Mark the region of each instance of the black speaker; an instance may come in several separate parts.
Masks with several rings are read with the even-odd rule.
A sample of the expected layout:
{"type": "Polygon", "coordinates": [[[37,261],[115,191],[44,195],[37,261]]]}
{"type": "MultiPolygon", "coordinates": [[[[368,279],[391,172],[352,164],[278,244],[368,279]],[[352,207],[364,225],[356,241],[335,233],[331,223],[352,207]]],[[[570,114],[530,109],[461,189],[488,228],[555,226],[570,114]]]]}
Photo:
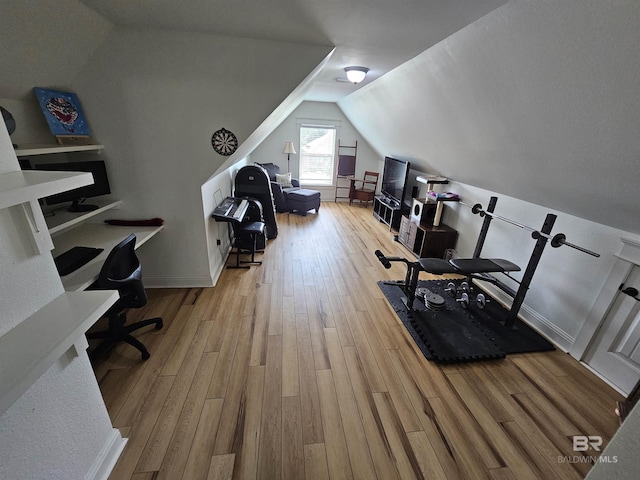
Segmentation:
{"type": "Polygon", "coordinates": [[[432,225],[435,215],[437,204],[428,202],[426,199],[419,199],[415,198],[414,197],[410,214],[410,220],[415,223],[425,225],[432,225]]]}

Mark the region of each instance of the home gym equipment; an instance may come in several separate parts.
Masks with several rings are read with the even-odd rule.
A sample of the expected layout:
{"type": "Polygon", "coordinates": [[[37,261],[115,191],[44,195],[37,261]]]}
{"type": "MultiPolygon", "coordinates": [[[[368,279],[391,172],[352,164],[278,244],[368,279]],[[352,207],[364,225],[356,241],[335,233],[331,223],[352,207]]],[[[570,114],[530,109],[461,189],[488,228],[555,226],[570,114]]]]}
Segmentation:
{"type": "Polygon", "coordinates": [[[415,296],[422,300],[424,295],[424,303],[415,301],[415,308],[410,311],[406,308],[404,292],[393,282],[378,281],[379,287],[418,348],[428,360],[440,363],[451,363],[496,360],[502,359],[511,354],[554,350],[554,346],[532,328],[519,319],[513,329],[504,328],[502,321],[508,315],[508,310],[499,302],[488,302],[484,309],[470,308],[465,310],[447,290],[449,283],[454,283],[456,289],[461,290],[462,279],[451,280],[419,280],[415,296]]]}
{"type": "Polygon", "coordinates": [[[461,201],[459,203],[470,208],[474,214],[478,214],[482,217],[488,215],[489,217],[498,219],[528,231],[532,232],[532,238],[536,239],[540,236],[545,238],[551,240],[550,245],[555,248],[562,246],[567,246],[595,257],[600,257],[600,254],[566,241],[566,236],[562,233],[555,234],[552,238],[550,234],[539,231],[533,228],[515,221],[496,214],[491,211],[486,211],[482,209],[482,205],[478,203],[471,205],[461,201]]]}
{"type": "MultiPolygon", "coordinates": [[[[541,229],[537,230],[494,213],[498,197],[491,197],[488,207],[485,211],[480,204],[470,205],[460,201],[460,203],[472,209],[473,213],[484,217],[483,224],[471,259],[452,259],[448,261],[442,259],[422,258],[414,262],[398,257],[387,257],[378,250],[374,253],[386,268],[390,268],[390,262],[401,261],[407,264],[407,271],[405,282],[400,285],[406,296],[406,307],[410,312],[413,308],[413,302],[415,298],[419,272],[423,271],[433,274],[462,274],[467,276],[467,282],[470,286],[474,279],[491,283],[514,299],[504,324],[508,328],[513,328],[528,289],[546,244],[550,239],[552,247],[568,246],[598,258],[599,254],[566,241],[566,236],[561,233],[551,236],[551,232],[557,216],[553,214],[547,214],[541,229]],[[491,221],[495,218],[532,232],[532,237],[536,242],[523,276],[519,281],[511,276],[510,272],[520,271],[520,267],[507,260],[494,258],[484,259],[480,257],[491,221]],[[520,285],[516,291],[491,274],[502,273],[520,285]]],[[[464,308],[470,306],[469,292],[462,292],[460,302],[464,308]]],[[[476,306],[483,309],[486,305],[484,294],[481,298],[476,297],[476,306]]]]}
{"type": "MultiPolygon", "coordinates": [[[[438,275],[445,274],[463,274],[467,276],[467,280],[458,285],[452,282],[448,283],[445,291],[455,298],[464,308],[468,308],[470,304],[469,295],[472,289],[470,282],[473,278],[491,283],[497,283],[498,279],[488,274],[493,273],[502,273],[508,276],[510,272],[519,271],[520,267],[507,260],[494,258],[490,259],[455,259],[447,260],[435,258],[422,258],[412,262],[402,257],[386,257],[379,249],[374,252],[379,260],[387,269],[391,267],[391,262],[401,261],[407,265],[407,272],[404,283],[397,283],[406,295],[405,305],[410,312],[413,308],[413,302],[419,295],[416,288],[420,271],[438,275]]],[[[486,297],[482,294],[476,297],[476,305],[482,309],[486,304],[486,297]]]]}
{"type": "Polygon", "coordinates": [[[551,232],[557,216],[553,214],[547,214],[544,223],[539,230],[516,221],[494,213],[498,198],[492,196],[485,211],[480,204],[470,205],[464,202],[459,203],[472,209],[472,213],[477,214],[484,218],[483,223],[473,255],[474,259],[479,259],[492,219],[497,219],[531,232],[531,236],[536,242],[525,271],[520,281],[510,278],[520,285],[516,292],[508,286],[493,277],[491,282],[504,292],[511,296],[513,300],[505,326],[509,328],[513,327],[544,249],[549,239],[552,247],[557,248],[561,246],[567,246],[595,257],[600,257],[597,253],[566,241],[566,236],[561,233],[551,236],[551,232]]]}
{"type": "MultiPolygon", "coordinates": [[[[463,281],[458,287],[454,282],[449,282],[444,290],[448,293],[453,297],[460,303],[463,308],[469,308],[470,303],[470,292],[471,290],[467,281],[463,281]]],[[[476,306],[480,309],[484,309],[488,301],[483,293],[478,293],[476,296],[476,306]]]]}

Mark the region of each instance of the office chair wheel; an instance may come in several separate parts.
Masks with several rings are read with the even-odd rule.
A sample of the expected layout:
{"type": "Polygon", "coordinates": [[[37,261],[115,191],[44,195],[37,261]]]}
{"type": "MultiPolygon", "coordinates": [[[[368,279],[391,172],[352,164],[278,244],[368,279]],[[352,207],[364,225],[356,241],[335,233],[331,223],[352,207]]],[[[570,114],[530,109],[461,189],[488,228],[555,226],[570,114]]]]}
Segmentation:
{"type": "Polygon", "coordinates": [[[158,319],[160,320],[156,322],[155,327],[156,330],[159,330],[163,328],[163,323],[162,319],[158,319]]]}
{"type": "Polygon", "coordinates": [[[144,360],[148,360],[150,357],[150,353],[147,351],[142,351],[141,354],[142,359],[144,360]]]}

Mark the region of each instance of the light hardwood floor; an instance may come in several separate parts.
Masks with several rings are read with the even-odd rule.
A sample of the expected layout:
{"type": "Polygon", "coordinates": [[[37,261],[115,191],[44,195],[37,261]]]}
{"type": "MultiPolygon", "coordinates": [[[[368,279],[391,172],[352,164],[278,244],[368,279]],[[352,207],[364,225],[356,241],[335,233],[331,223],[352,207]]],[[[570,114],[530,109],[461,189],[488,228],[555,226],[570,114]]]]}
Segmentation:
{"type": "Polygon", "coordinates": [[[573,435],[599,435],[607,443],[619,425],[613,409],[620,396],[568,355],[559,351],[509,356],[506,360],[443,366],[425,360],[379,290],[377,280],[404,278],[404,268],[398,263],[386,271],[372,253],[378,248],[391,255],[409,256],[384,225],[372,218],[371,209],[324,202],[318,215],[278,215],[279,235],[267,244],[263,265],[246,270],[225,270],[215,288],[150,290],[150,304],[130,314],[132,320],[162,315],[166,327],[138,334],[152,354],[144,363],[133,348],[122,345],[94,368],[111,417],[129,441],[110,478],[114,480],[181,479],[381,479],[576,479],[585,477],[591,465],[577,461],[572,442],[573,435]]]}

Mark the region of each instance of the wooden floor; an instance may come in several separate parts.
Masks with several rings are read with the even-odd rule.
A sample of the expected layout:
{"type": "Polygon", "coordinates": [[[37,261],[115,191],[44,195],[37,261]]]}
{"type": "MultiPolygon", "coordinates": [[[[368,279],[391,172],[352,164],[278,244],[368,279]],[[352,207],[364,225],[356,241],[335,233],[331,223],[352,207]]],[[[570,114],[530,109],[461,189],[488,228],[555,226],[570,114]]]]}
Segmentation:
{"type": "Polygon", "coordinates": [[[278,215],[279,237],[268,242],[263,265],[246,270],[225,270],[215,288],[150,290],[150,304],[132,314],[131,319],[164,316],[165,328],[138,334],[152,354],[145,363],[131,346],[121,346],[94,368],[113,422],[129,440],[110,478],[114,480],[181,479],[382,479],[576,479],[585,477],[591,465],[573,449],[573,435],[602,436],[605,446],[618,427],[614,403],[622,398],[568,355],[559,351],[509,356],[506,360],[443,366],[425,360],[377,287],[377,280],[404,278],[404,268],[398,263],[386,271],[372,253],[378,248],[391,255],[408,255],[384,225],[372,218],[371,209],[324,202],[318,215],[278,215]]]}

